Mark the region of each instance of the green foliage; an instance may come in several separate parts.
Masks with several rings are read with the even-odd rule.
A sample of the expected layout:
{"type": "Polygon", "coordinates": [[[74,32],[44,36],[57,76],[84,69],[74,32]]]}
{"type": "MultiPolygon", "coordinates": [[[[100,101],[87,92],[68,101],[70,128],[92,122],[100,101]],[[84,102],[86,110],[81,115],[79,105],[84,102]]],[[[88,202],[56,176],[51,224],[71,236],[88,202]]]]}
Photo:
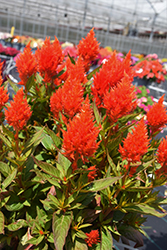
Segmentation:
{"type": "MultiPolygon", "coordinates": [[[[156,159],[156,151],[161,141],[155,139],[151,141],[148,151],[139,162],[131,162],[127,172],[128,159],[122,159],[119,149],[127,135],[134,128],[138,114],[141,110],[123,116],[114,123],[111,122],[104,108],[98,107],[93,99],[90,86],[92,77],[100,70],[101,66],[87,75],[88,82],[84,86],[84,95],[89,97],[92,109],[94,126],[100,130],[97,138],[98,148],[92,156],[86,154],[85,158],[78,154],[76,160],[73,153],[66,155],[63,135],[68,129],[68,125],[72,119],[62,112],[55,118],[50,109],[50,97],[64,85],[63,80],[60,85],[54,85],[54,81],[45,84],[43,77],[37,73],[29,78],[25,87],[25,94],[32,111],[32,115],[26,126],[17,134],[12,127],[4,123],[3,117],[0,127],[0,242],[8,249],[34,249],[45,250],[49,249],[64,250],[104,250],[113,248],[113,239],[118,240],[122,237],[135,242],[137,248],[143,244],[141,236],[144,232],[141,226],[144,221],[143,215],[150,215],[162,218],[167,212],[160,206],[167,203],[167,199],[158,195],[153,189],[166,183],[166,176],[158,178],[155,173],[161,166],[156,159]],[[91,231],[99,232],[99,240],[90,247],[86,242],[87,236],[91,231]],[[135,169],[134,174],[130,175],[130,169],[135,169]]],[[[52,78],[59,79],[66,72],[67,66],[52,78]]],[[[19,89],[9,80],[10,84],[16,93],[19,89]]],[[[76,61],[69,56],[74,67],[76,61]]],[[[143,96],[147,94],[147,90],[142,89],[143,96]]],[[[80,116],[79,112],[75,118],[80,116]]]]}

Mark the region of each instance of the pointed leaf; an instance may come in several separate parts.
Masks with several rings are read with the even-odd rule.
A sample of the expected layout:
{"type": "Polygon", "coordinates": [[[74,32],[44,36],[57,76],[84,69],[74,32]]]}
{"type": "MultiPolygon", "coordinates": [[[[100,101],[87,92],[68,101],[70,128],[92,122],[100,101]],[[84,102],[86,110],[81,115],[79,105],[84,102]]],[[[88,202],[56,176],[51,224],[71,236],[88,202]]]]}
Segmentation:
{"type": "Polygon", "coordinates": [[[7,227],[9,231],[16,231],[23,227],[27,226],[27,222],[23,219],[19,219],[21,220],[18,220],[15,222],[8,225],[7,227]]]}
{"type": "Polygon", "coordinates": [[[53,232],[54,239],[54,243],[56,250],[63,250],[63,247],[65,243],[71,223],[73,215],[72,212],[65,212],[67,213],[62,213],[58,214],[54,213],[53,216],[52,228],[53,232]]]}
{"type": "Polygon", "coordinates": [[[5,143],[7,147],[11,148],[11,143],[1,132],[0,135],[0,139],[5,143]]]}
{"type": "Polygon", "coordinates": [[[35,83],[34,78],[35,78],[34,74],[30,76],[26,84],[26,91],[28,92],[34,84],[35,83]]]}
{"type": "Polygon", "coordinates": [[[61,144],[61,140],[60,139],[53,131],[48,128],[45,129],[52,139],[54,143],[54,145],[58,148],[59,148],[61,144]]]}
{"type": "Polygon", "coordinates": [[[110,232],[107,228],[108,227],[104,227],[102,228],[101,237],[100,250],[112,249],[113,245],[113,240],[112,236],[110,232]]]}
{"type": "Polygon", "coordinates": [[[39,161],[35,158],[33,157],[35,162],[37,165],[38,166],[46,173],[49,174],[54,177],[58,179],[59,179],[60,173],[58,169],[52,165],[46,162],[39,161]]]}
{"type": "Polygon", "coordinates": [[[87,244],[83,241],[79,242],[81,241],[76,240],[75,245],[75,246],[74,250],[88,250],[88,248],[87,244]]]}
{"type": "Polygon", "coordinates": [[[27,151],[28,148],[34,144],[37,145],[39,144],[42,138],[42,136],[41,136],[43,132],[44,128],[44,126],[40,131],[36,132],[29,140],[28,139],[24,146],[25,147],[25,151],[27,151]]]}
{"type": "Polygon", "coordinates": [[[89,80],[94,76],[96,72],[100,72],[99,71],[102,66],[101,64],[100,66],[95,69],[92,71],[87,75],[87,79],[89,80]]]}
{"type": "Polygon", "coordinates": [[[57,167],[61,173],[62,175],[67,177],[67,172],[70,166],[71,166],[71,162],[64,156],[60,153],[58,155],[58,162],[57,167]]]}
{"type": "Polygon", "coordinates": [[[101,121],[101,117],[98,109],[95,103],[95,100],[93,103],[93,109],[96,120],[98,125],[99,125],[101,121]]]}
{"type": "Polygon", "coordinates": [[[104,189],[110,186],[114,183],[118,181],[118,180],[122,178],[123,177],[109,177],[107,178],[106,178],[98,180],[93,181],[92,183],[88,185],[86,189],[85,188],[84,192],[96,192],[104,189]]]}
{"type": "Polygon", "coordinates": [[[11,172],[9,166],[5,163],[1,161],[0,162],[0,171],[6,178],[11,172]]]}
{"type": "Polygon", "coordinates": [[[152,215],[157,217],[160,218],[164,217],[167,214],[165,213],[161,213],[156,210],[152,207],[148,206],[150,205],[142,204],[136,204],[136,205],[121,207],[124,209],[128,212],[136,212],[142,214],[152,215]]]}
{"type": "Polygon", "coordinates": [[[16,176],[17,172],[17,169],[14,169],[8,177],[3,181],[2,186],[2,191],[4,189],[9,185],[10,185],[13,180],[16,176]]]}
{"type": "Polygon", "coordinates": [[[4,234],[4,216],[2,212],[0,210],[0,234],[4,234]]]}

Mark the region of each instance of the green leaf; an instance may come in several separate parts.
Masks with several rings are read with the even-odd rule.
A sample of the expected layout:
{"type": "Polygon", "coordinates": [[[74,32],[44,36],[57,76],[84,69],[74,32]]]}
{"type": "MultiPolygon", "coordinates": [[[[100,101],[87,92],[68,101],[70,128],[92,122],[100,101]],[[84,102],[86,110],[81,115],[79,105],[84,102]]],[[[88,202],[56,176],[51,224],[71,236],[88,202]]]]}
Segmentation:
{"type": "Polygon", "coordinates": [[[38,161],[35,157],[34,160],[38,167],[39,166],[45,173],[49,174],[57,179],[59,179],[60,173],[58,169],[52,165],[46,162],[38,161]]]}
{"type": "Polygon", "coordinates": [[[9,211],[17,211],[21,210],[24,206],[20,201],[19,196],[13,193],[9,200],[8,201],[5,205],[6,209],[9,211]]]}
{"type": "Polygon", "coordinates": [[[14,169],[8,177],[3,181],[2,186],[2,191],[4,189],[9,185],[10,185],[13,180],[16,176],[17,172],[17,169],[14,169]]]}
{"type": "Polygon", "coordinates": [[[118,181],[118,180],[122,178],[123,177],[109,177],[107,178],[106,178],[98,180],[93,181],[92,183],[88,185],[86,189],[84,189],[84,192],[96,192],[104,189],[110,186],[114,183],[118,181]]]}
{"type": "Polygon", "coordinates": [[[42,140],[42,136],[41,136],[43,132],[44,128],[44,126],[40,131],[36,132],[31,138],[26,141],[25,146],[24,144],[25,150],[23,151],[23,155],[28,149],[29,151],[29,149],[32,145],[37,146],[40,142],[42,140]]]}
{"type": "Polygon", "coordinates": [[[30,76],[26,84],[26,91],[28,92],[34,84],[36,82],[34,81],[35,75],[34,74],[30,76]]]}
{"type": "Polygon", "coordinates": [[[87,244],[83,241],[76,240],[75,243],[75,245],[74,250],[88,250],[88,248],[87,244]]]}
{"type": "Polygon", "coordinates": [[[9,166],[5,163],[1,161],[0,162],[0,171],[6,178],[11,172],[9,166]]]}
{"type": "Polygon", "coordinates": [[[1,132],[0,135],[0,139],[5,143],[8,148],[11,148],[11,143],[1,132]]]}
{"type": "Polygon", "coordinates": [[[99,71],[102,66],[101,64],[100,66],[95,69],[92,71],[87,75],[87,79],[89,80],[94,76],[96,72],[100,72],[99,71]]]}
{"type": "Polygon", "coordinates": [[[19,89],[17,85],[13,82],[12,82],[10,78],[8,78],[8,81],[11,86],[16,94],[19,89]]]}
{"type": "Polygon", "coordinates": [[[67,172],[70,166],[71,166],[71,162],[64,156],[60,153],[58,155],[58,162],[57,167],[64,178],[65,175],[67,178],[67,172]]]}
{"type": "Polygon", "coordinates": [[[96,120],[98,125],[101,123],[101,117],[98,109],[95,103],[95,100],[93,103],[93,109],[96,120]]]}
{"type": "MultiPolygon", "coordinates": [[[[54,144],[54,142],[50,135],[49,136],[47,130],[46,132],[46,127],[41,136],[43,137],[41,141],[41,142],[45,149],[46,148],[48,150],[53,150],[55,148],[53,144],[54,144]]],[[[39,132],[41,129],[41,127],[35,127],[35,129],[39,132]]]]}
{"type": "Polygon", "coordinates": [[[4,234],[4,216],[2,212],[0,210],[0,234],[4,234]]]}
{"type": "Polygon", "coordinates": [[[138,204],[134,205],[130,205],[122,207],[124,209],[128,212],[136,212],[142,214],[152,215],[157,217],[160,218],[164,217],[167,214],[165,213],[160,213],[152,207],[148,206],[150,205],[142,204],[138,204]]]}
{"type": "Polygon", "coordinates": [[[62,75],[62,74],[66,72],[67,69],[66,66],[63,68],[64,69],[60,71],[55,77],[57,78],[62,75]]]}
{"type": "Polygon", "coordinates": [[[8,230],[11,231],[16,231],[23,227],[26,227],[28,225],[26,221],[24,219],[20,219],[15,222],[8,225],[7,226],[8,230]]]}
{"type": "Polygon", "coordinates": [[[116,166],[110,156],[108,152],[108,149],[107,151],[107,156],[109,164],[112,169],[113,173],[117,176],[116,166]]]}
{"type": "Polygon", "coordinates": [[[14,139],[14,135],[13,132],[9,130],[2,124],[3,132],[5,134],[9,137],[8,138],[14,139]]]}
{"type": "Polygon", "coordinates": [[[104,227],[102,228],[101,237],[100,250],[112,249],[113,245],[113,240],[112,236],[110,232],[107,228],[108,227],[104,227]]]}
{"type": "Polygon", "coordinates": [[[71,63],[75,65],[75,60],[71,57],[69,53],[68,52],[68,56],[70,59],[71,63]]]}
{"type": "Polygon", "coordinates": [[[48,150],[53,150],[54,149],[53,142],[52,138],[46,134],[45,134],[41,142],[45,149],[46,148],[48,150]]]}
{"type": "Polygon", "coordinates": [[[58,149],[61,145],[61,141],[59,137],[51,130],[48,128],[45,129],[52,139],[54,143],[54,144],[58,149]]]}
{"type": "Polygon", "coordinates": [[[56,211],[53,215],[53,218],[52,227],[54,239],[54,243],[56,250],[63,250],[63,247],[65,243],[71,223],[73,216],[72,212],[68,212],[57,214],[56,215],[56,211]]]}

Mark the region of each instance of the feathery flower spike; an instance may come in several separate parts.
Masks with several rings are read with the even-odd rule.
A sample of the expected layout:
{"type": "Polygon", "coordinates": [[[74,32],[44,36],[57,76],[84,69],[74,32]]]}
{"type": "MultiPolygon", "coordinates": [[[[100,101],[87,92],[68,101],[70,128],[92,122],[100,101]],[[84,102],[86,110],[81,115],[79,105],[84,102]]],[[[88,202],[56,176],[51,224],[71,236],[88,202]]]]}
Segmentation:
{"type": "Polygon", "coordinates": [[[125,75],[125,72],[129,77],[129,81],[133,82],[133,73],[134,73],[130,66],[131,64],[131,56],[130,52],[126,55],[125,59],[121,61],[117,58],[115,50],[112,55],[105,64],[102,65],[102,67],[99,72],[94,75],[92,90],[92,94],[93,94],[96,105],[100,107],[103,103],[103,98],[106,92],[117,85],[122,79],[125,75]]]}
{"type": "Polygon", "coordinates": [[[23,88],[21,88],[16,94],[13,99],[14,100],[10,102],[10,106],[5,110],[5,117],[9,125],[13,126],[13,127],[17,133],[19,131],[25,126],[27,122],[30,118],[32,113],[30,106],[28,105],[26,97],[24,97],[24,95],[23,88]]]}
{"type": "Polygon", "coordinates": [[[93,120],[92,110],[90,108],[89,100],[87,97],[82,107],[81,111],[67,124],[67,131],[63,131],[63,145],[62,147],[67,158],[68,158],[72,161],[78,162],[77,161],[80,157],[83,161],[87,161],[87,157],[91,157],[96,151],[98,147],[100,142],[97,142],[97,140],[99,132],[99,128],[94,126],[96,125],[95,124],[93,120]]]}
{"type": "Polygon", "coordinates": [[[31,51],[30,42],[29,42],[22,53],[17,57],[16,63],[17,69],[19,73],[19,76],[21,80],[22,81],[18,83],[26,87],[26,84],[28,80],[31,76],[37,72],[37,63],[35,57],[32,53],[31,51]]]}
{"type": "Polygon", "coordinates": [[[140,162],[143,155],[148,152],[147,151],[149,146],[149,140],[147,132],[147,129],[143,118],[132,131],[132,133],[129,133],[123,142],[123,148],[120,144],[119,147],[119,151],[124,160],[126,158],[129,163],[131,162],[135,163],[136,162],[140,162]]]}
{"type": "Polygon", "coordinates": [[[50,38],[46,38],[42,47],[41,48],[41,49],[38,48],[35,54],[38,64],[38,70],[46,83],[51,82],[55,79],[52,79],[55,77],[57,73],[57,69],[58,65],[62,62],[64,57],[62,51],[62,49],[57,38],[55,37],[53,44],[50,42],[50,38]]]}
{"type": "Polygon", "coordinates": [[[85,38],[85,39],[82,38],[79,43],[77,47],[78,51],[78,54],[80,57],[81,55],[84,61],[85,67],[86,72],[89,68],[89,63],[93,60],[95,59],[99,52],[99,45],[95,37],[95,34],[92,28],[90,31],[85,38]]]}
{"type": "Polygon", "coordinates": [[[98,230],[91,230],[91,232],[90,233],[86,233],[86,236],[89,237],[85,239],[85,241],[89,247],[92,247],[93,244],[98,244],[96,243],[100,242],[99,234],[98,230]]]}
{"type": "Polygon", "coordinates": [[[167,122],[167,111],[165,105],[163,103],[164,99],[164,95],[159,99],[158,103],[154,103],[152,107],[150,109],[147,114],[148,125],[150,125],[151,130],[152,134],[153,134],[158,131],[159,131],[164,127],[167,122]]]}
{"type": "Polygon", "coordinates": [[[4,86],[2,86],[3,81],[2,77],[1,73],[2,75],[2,67],[3,63],[0,63],[0,112],[1,110],[7,102],[9,98],[8,94],[7,93],[7,89],[4,89],[4,86]]]}
{"type": "Polygon", "coordinates": [[[107,115],[108,115],[113,123],[123,116],[133,111],[136,107],[136,99],[135,88],[131,83],[130,77],[127,75],[126,74],[124,78],[122,78],[121,82],[117,84],[117,86],[113,88],[109,91],[104,95],[103,104],[104,102],[103,106],[106,110],[107,115]]]}

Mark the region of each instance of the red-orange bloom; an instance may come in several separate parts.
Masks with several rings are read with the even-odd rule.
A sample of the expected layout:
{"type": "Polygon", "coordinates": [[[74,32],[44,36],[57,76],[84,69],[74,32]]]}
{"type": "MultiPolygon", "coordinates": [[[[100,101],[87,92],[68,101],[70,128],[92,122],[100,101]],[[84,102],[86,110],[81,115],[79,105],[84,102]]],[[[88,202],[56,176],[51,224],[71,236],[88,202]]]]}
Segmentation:
{"type": "Polygon", "coordinates": [[[157,160],[161,165],[162,167],[156,171],[156,174],[165,175],[167,175],[167,136],[164,138],[163,138],[158,148],[157,155],[157,160]]]}
{"type": "Polygon", "coordinates": [[[106,110],[107,115],[109,116],[112,121],[112,122],[116,122],[118,119],[127,114],[133,111],[136,107],[136,103],[135,98],[136,100],[135,88],[131,83],[131,81],[128,75],[125,75],[124,79],[123,77],[121,81],[121,82],[117,84],[117,86],[113,88],[109,91],[104,95],[103,104],[104,102],[103,106],[106,110]]]}
{"type": "Polygon", "coordinates": [[[1,76],[2,71],[2,67],[3,63],[0,63],[0,111],[7,102],[9,98],[8,94],[7,93],[7,89],[4,89],[4,86],[1,86],[3,82],[2,75],[1,76]]]}
{"type": "Polygon", "coordinates": [[[21,88],[16,94],[13,99],[14,100],[9,103],[11,104],[5,111],[5,116],[7,121],[9,125],[13,126],[13,127],[17,133],[19,131],[25,126],[27,122],[30,118],[32,113],[30,106],[28,105],[26,97],[24,97],[24,95],[23,88],[21,88]]]}
{"type": "Polygon", "coordinates": [[[26,86],[26,84],[28,80],[31,76],[37,72],[37,63],[34,55],[32,54],[31,50],[30,43],[28,43],[23,52],[17,58],[16,63],[17,69],[19,73],[19,76],[21,80],[19,83],[20,84],[26,86]]]}
{"type": "Polygon", "coordinates": [[[82,38],[79,43],[77,47],[78,51],[78,55],[82,56],[83,59],[86,67],[86,71],[88,69],[87,65],[93,60],[95,59],[99,52],[99,45],[95,37],[95,34],[93,30],[94,29],[90,30],[90,31],[85,38],[85,39],[82,38]]]}
{"type": "Polygon", "coordinates": [[[56,118],[60,117],[59,116],[59,112],[60,112],[64,115],[65,115],[69,118],[71,118],[77,113],[80,111],[82,103],[84,99],[83,97],[84,91],[84,90],[80,82],[76,79],[72,79],[69,77],[65,82],[63,86],[61,87],[54,93],[50,99],[50,102],[51,110],[56,118]]]}
{"type": "Polygon", "coordinates": [[[35,54],[38,62],[38,70],[46,83],[54,80],[53,78],[54,76],[55,78],[58,65],[62,62],[64,56],[63,55],[61,47],[57,38],[55,36],[55,39],[53,43],[50,42],[50,38],[48,39],[46,38],[42,47],[41,48],[41,49],[38,48],[35,54]]]}
{"type": "Polygon", "coordinates": [[[85,239],[85,241],[89,247],[92,247],[93,244],[98,244],[96,243],[100,242],[99,234],[98,230],[91,230],[91,232],[90,233],[86,233],[86,236],[89,237],[85,239]]]}
{"type": "Polygon", "coordinates": [[[87,157],[91,157],[96,151],[98,147],[99,143],[97,140],[99,132],[99,128],[94,126],[96,125],[95,124],[93,120],[92,109],[91,111],[90,106],[88,98],[87,98],[84,103],[80,112],[71,120],[69,122],[67,125],[67,131],[63,131],[63,149],[65,153],[66,157],[68,157],[71,161],[75,160],[76,162],[80,157],[84,161],[87,157]]]}
{"type": "Polygon", "coordinates": [[[163,103],[164,99],[164,95],[159,99],[158,103],[154,103],[153,105],[147,113],[148,126],[149,124],[152,132],[152,134],[153,134],[158,131],[162,129],[165,125],[167,122],[167,113],[166,108],[163,103]]]}
{"type": "Polygon", "coordinates": [[[87,169],[91,172],[88,173],[88,180],[89,182],[94,180],[97,176],[96,170],[97,172],[96,166],[92,166],[87,169]]]}
{"type": "Polygon", "coordinates": [[[123,148],[120,144],[119,147],[119,151],[121,155],[123,158],[128,160],[128,162],[140,162],[141,158],[147,151],[149,146],[149,142],[146,125],[145,124],[143,118],[132,131],[132,133],[130,133],[126,136],[128,137],[124,139],[123,144],[123,148]]]}
{"type": "Polygon", "coordinates": [[[78,83],[79,81],[84,84],[85,83],[87,82],[87,79],[85,75],[85,72],[83,60],[81,57],[78,57],[78,58],[75,64],[72,63],[69,57],[68,57],[66,61],[67,62],[65,62],[58,68],[58,72],[59,72],[65,68],[66,66],[66,70],[59,78],[63,80],[63,81],[67,80],[67,79],[70,75],[71,79],[72,79],[72,78],[77,80],[78,83]]]}
{"type": "Polygon", "coordinates": [[[125,59],[121,61],[117,58],[116,53],[117,52],[113,52],[112,56],[108,59],[108,61],[104,64],[100,70],[94,77],[92,89],[92,93],[97,106],[101,106],[103,102],[103,98],[105,93],[109,90],[114,87],[121,81],[124,76],[125,72],[129,77],[129,79],[132,83],[133,79],[133,71],[130,66],[131,64],[131,56],[130,52],[126,55],[125,59]]]}

